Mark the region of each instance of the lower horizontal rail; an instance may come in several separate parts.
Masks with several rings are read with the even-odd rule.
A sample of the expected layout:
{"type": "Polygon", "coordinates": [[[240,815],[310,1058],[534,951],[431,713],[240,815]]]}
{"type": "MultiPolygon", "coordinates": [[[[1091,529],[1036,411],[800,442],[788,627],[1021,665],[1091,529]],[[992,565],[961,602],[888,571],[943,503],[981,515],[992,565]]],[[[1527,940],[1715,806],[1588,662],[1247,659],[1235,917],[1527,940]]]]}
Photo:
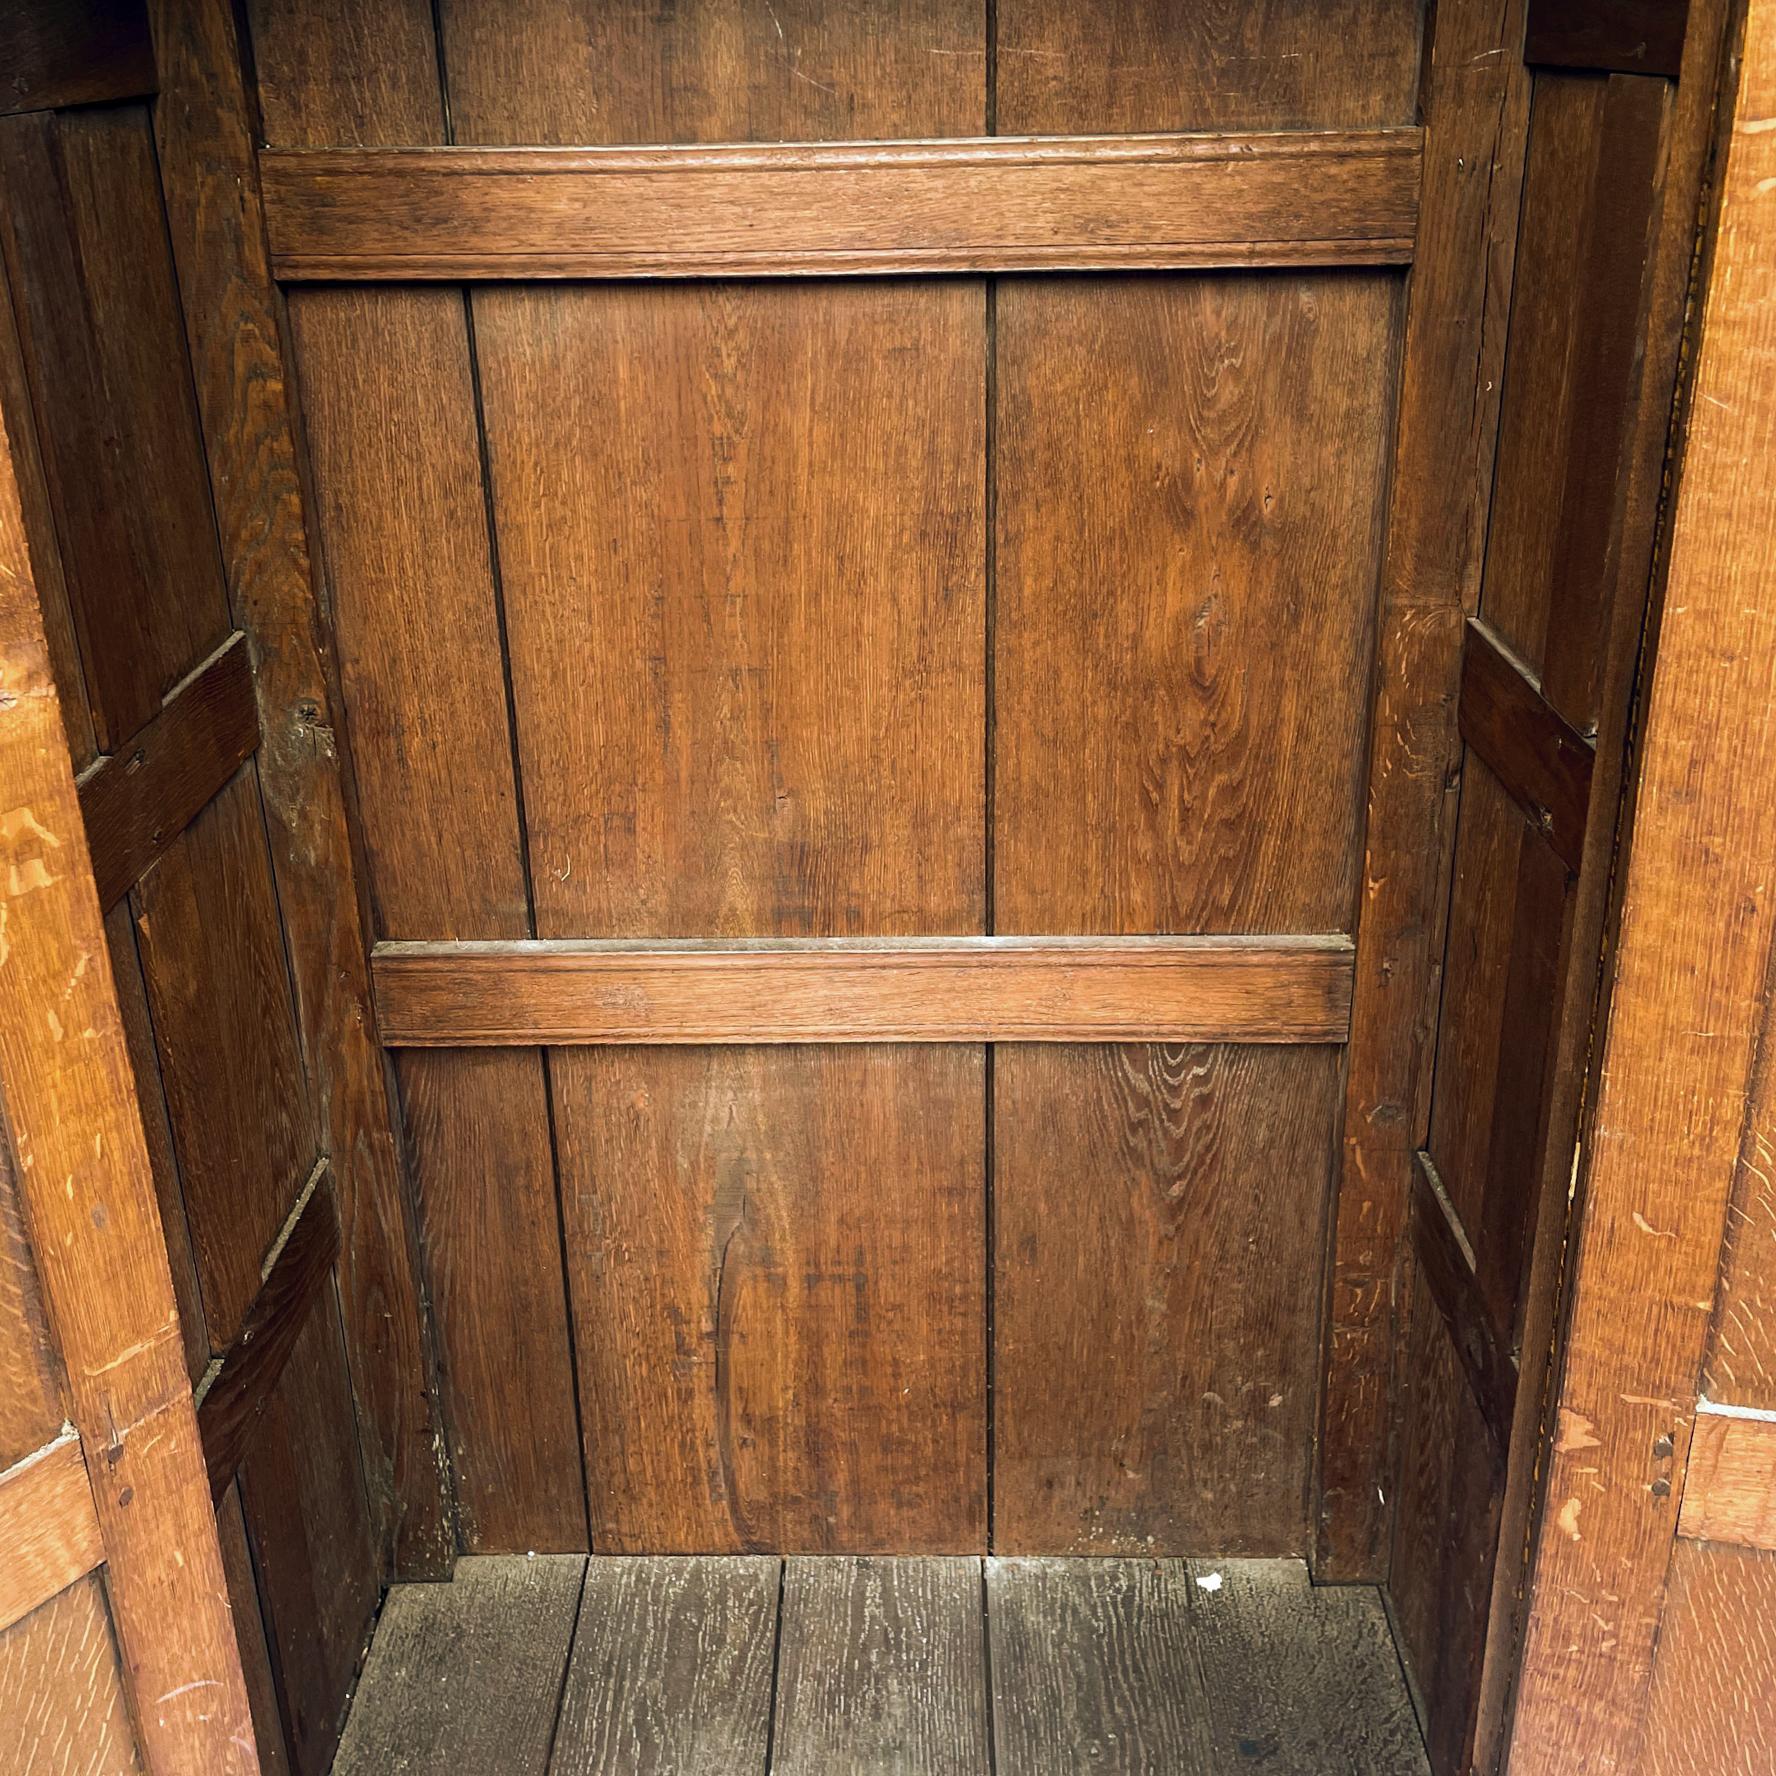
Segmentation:
{"type": "Polygon", "coordinates": [[[1337,1043],[1348,1036],[1352,974],[1351,942],[1340,937],[986,938],[701,942],[385,943],[373,952],[373,976],[382,1041],[389,1046],[484,1046],[585,1044],[1067,1041],[1337,1043]]]}
{"type": "Polygon", "coordinates": [[[80,1438],[71,1430],[0,1474],[0,1634],[99,1565],[105,1556],[80,1438]]]}

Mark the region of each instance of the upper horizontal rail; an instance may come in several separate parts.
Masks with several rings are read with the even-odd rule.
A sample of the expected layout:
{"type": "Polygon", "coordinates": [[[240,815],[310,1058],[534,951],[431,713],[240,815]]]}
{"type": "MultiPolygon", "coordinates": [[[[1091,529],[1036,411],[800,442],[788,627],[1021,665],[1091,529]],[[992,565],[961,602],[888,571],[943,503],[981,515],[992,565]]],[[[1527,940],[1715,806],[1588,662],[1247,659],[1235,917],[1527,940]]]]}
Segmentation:
{"type": "Polygon", "coordinates": [[[947,141],[584,149],[464,148],[265,150],[260,163],[274,270],[284,280],[711,277],[1406,263],[1416,231],[1422,131],[1399,130],[971,139],[947,141]]]}

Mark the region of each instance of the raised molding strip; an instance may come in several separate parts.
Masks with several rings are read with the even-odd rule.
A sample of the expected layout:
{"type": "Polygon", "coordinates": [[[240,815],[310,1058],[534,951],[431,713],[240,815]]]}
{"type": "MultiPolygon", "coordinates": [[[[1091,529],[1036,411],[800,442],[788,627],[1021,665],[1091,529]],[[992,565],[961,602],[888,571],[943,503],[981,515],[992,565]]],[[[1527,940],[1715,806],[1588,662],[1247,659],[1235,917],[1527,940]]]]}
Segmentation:
{"type": "Polygon", "coordinates": [[[259,161],[274,272],[281,279],[645,278],[1387,264],[1409,262],[1416,230],[1422,131],[1376,131],[964,139],[950,141],[592,149],[496,148],[265,150],[259,161]]]}
{"type": "Polygon", "coordinates": [[[200,666],[169,693],[161,711],[116,752],[96,760],[78,781],[79,799],[102,908],[108,911],[223,788],[258,747],[260,734],[245,636],[236,631],[200,666]]]}
{"type": "Polygon", "coordinates": [[[1682,1536],[1776,1551],[1776,1413],[1719,1405],[1702,1398],[1698,1404],[1680,1510],[1678,1532],[1682,1536]]]}
{"type": "Polygon", "coordinates": [[[1179,938],[980,938],[702,942],[384,943],[373,951],[373,973],[381,1038],[389,1046],[484,1046],[641,1043],[1108,1041],[1342,1043],[1348,1034],[1353,949],[1345,937],[1243,937],[1179,938]]]}
{"type": "Polygon", "coordinates": [[[0,1634],[102,1563],[104,1550],[79,1436],[71,1427],[53,1442],[0,1473],[0,1634]]]}

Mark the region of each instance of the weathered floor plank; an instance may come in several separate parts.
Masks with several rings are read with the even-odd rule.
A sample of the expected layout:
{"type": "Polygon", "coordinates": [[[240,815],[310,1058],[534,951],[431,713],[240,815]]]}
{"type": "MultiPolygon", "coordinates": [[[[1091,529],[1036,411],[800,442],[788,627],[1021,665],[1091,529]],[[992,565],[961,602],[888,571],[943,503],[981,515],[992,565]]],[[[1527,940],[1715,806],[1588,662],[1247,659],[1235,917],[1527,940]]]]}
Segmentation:
{"type": "Polygon", "coordinates": [[[781,1563],[776,1557],[594,1557],[590,1562],[550,1770],[558,1776],[765,1776],[771,1712],[771,1686],[781,1563]]]}
{"type": "Polygon", "coordinates": [[[1371,1587],[1313,1587],[1300,1561],[1286,1560],[1189,1561],[1193,1639],[1201,1658],[1218,1767],[1240,1769],[1254,1764],[1271,1776],[1429,1776],[1429,1767],[1379,1594],[1371,1587]]]}
{"type": "Polygon", "coordinates": [[[566,1555],[523,1558],[478,1557],[459,1560],[452,1583],[399,1584],[390,1590],[334,1767],[334,1776],[436,1776],[540,1776],[545,1769],[579,1600],[584,1557],[566,1555]]]}
{"type": "Polygon", "coordinates": [[[981,1568],[975,1558],[864,1558],[791,1559],[786,1568],[772,1776],[833,1776],[986,1776],[988,1765],[981,1568]]]}
{"type": "Polygon", "coordinates": [[[1203,1776],[1225,1767],[1214,1762],[1202,1669],[1193,1640],[1186,1563],[1172,1560],[1017,1558],[987,1561],[987,1589],[996,1762],[999,1776],[1044,1776],[1045,1772],[1088,1769],[1103,1776],[1203,1776]]]}

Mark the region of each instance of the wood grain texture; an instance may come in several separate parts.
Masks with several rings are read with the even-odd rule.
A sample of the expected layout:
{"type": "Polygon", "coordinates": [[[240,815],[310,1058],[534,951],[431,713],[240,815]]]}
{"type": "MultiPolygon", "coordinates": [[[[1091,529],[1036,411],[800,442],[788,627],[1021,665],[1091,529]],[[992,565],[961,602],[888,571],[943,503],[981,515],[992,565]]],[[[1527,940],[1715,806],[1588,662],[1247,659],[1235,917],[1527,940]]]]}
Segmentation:
{"type": "Polygon", "coordinates": [[[70,1431],[0,1473],[0,1634],[103,1562],[104,1550],[79,1436],[70,1431]]]}
{"type": "Polygon", "coordinates": [[[32,1254],[17,1180],[16,1163],[9,1133],[0,1142],[0,1462],[9,1466],[51,1441],[67,1416],[59,1357],[45,1313],[37,1267],[32,1254]]]}
{"type": "Polygon", "coordinates": [[[1406,0],[1226,0],[1180,7],[1157,0],[1001,0],[996,9],[996,119],[1001,132],[1104,130],[1357,128],[1413,122],[1421,24],[1418,8],[1406,0]]]}
{"type": "Polygon", "coordinates": [[[212,1349],[220,1350],[234,1337],[261,1280],[260,1265],[313,1163],[315,1148],[295,1034],[276,902],[253,780],[244,773],[199,816],[143,880],[136,901],[137,932],[212,1349]]]}
{"type": "Polygon", "coordinates": [[[1189,1572],[1182,1561],[995,1559],[985,1562],[995,1755],[999,1769],[1014,1771],[1092,1769],[1108,1776],[1209,1775],[1225,1767],[1216,1759],[1202,1664],[1192,1633],[1189,1572]]]}
{"type": "Polygon", "coordinates": [[[80,801],[102,906],[109,909],[127,892],[193,819],[227,785],[258,746],[260,737],[247,648],[238,633],[168,696],[162,710],[118,751],[99,760],[79,780],[80,801]]]}
{"type": "Polygon", "coordinates": [[[615,1552],[947,1552],[982,1547],[985,1537],[983,1058],[972,1048],[566,1049],[553,1062],[594,1545],[615,1552]]]}
{"type": "Polygon", "coordinates": [[[551,941],[511,945],[378,945],[372,962],[382,1039],[394,1047],[534,1044],[1130,1040],[1289,1043],[1342,1041],[1347,1032],[1350,946],[1343,938],[1163,940],[915,939],[652,943],[551,941]]]}
{"type": "Polygon", "coordinates": [[[1299,1560],[1205,1562],[1189,1562],[1191,1628],[1200,1656],[1218,1769],[1260,1768],[1280,1776],[1430,1776],[1423,1743],[1401,1678],[1397,1652],[1379,1596],[1364,1587],[1313,1587],[1299,1560]]]}
{"type": "Polygon", "coordinates": [[[449,1584],[399,1584],[388,1595],[333,1769],[337,1776],[418,1776],[445,1770],[544,1776],[580,1597],[585,1560],[578,1556],[540,1556],[525,1560],[464,1559],[449,1584]]]}
{"type": "Polygon", "coordinates": [[[1776,772],[1776,737],[1766,671],[1776,639],[1776,566],[1764,542],[1776,527],[1776,492],[1741,472],[1776,444],[1776,406],[1764,397],[1776,349],[1776,258],[1771,252],[1776,145],[1761,124],[1776,108],[1776,10],[1760,2],[1747,13],[1744,60],[1719,185],[1721,205],[1684,452],[1673,511],[1664,607],[1648,706],[1635,823],[1627,854],[1613,998],[1602,1041],[1601,1082],[1579,1187],[1585,1208],[1574,1257],[1574,1298],[1533,1584],[1544,1604],[1532,1615],[1514,1729],[1513,1769],[1575,1773],[1628,1765],[1642,1754],[1647,1690],[1694,1399],[1735,1170],[1746,1145],[1745,1106],[1769,966],[1771,923],[1760,893],[1776,843],[1769,784],[1776,772]],[[1710,793],[1695,795],[1695,759],[1710,759],[1710,793]]]}
{"type": "Polygon", "coordinates": [[[0,166],[7,197],[0,229],[19,325],[50,497],[101,745],[115,750],[157,713],[167,690],[225,639],[229,624],[178,304],[146,106],[128,104],[0,121],[0,166]]]}
{"type": "Polygon", "coordinates": [[[15,0],[0,17],[0,65],[7,69],[5,93],[0,98],[0,115],[137,98],[157,90],[154,45],[143,0],[15,0]]]}
{"type": "Polygon", "coordinates": [[[1357,275],[1317,283],[1289,278],[1007,283],[996,296],[997,571],[994,838],[995,931],[1015,933],[1346,930],[1356,892],[1358,791],[1369,668],[1395,289],[1388,279],[1357,275]]]}
{"type": "Polygon", "coordinates": [[[692,0],[666,11],[632,0],[451,0],[439,10],[456,139],[466,143],[583,144],[818,140],[973,135],[985,128],[987,50],[981,8],[972,0],[888,0],[866,7],[834,7],[817,0],[774,0],[770,8],[734,8],[715,0],[692,0]]]}
{"type": "Polygon", "coordinates": [[[1700,1409],[1694,1425],[1678,1523],[1679,1535],[1776,1552],[1776,1420],[1743,1417],[1700,1409]]]}
{"type": "Polygon", "coordinates": [[[1005,1048],[994,1053],[994,1550],[1009,1553],[1301,1552],[1306,1542],[1304,1502],[1315,1407],[1318,1319],[1312,1294],[1301,1287],[1321,1247],[1340,1063],[1335,1050],[1210,1047],[1005,1048]]]}
{"type": "Polygon", "coordinates": [[[984,1776],[988,1769],[987,1704],[982,1682],[984,1619],[981,1569],[977,1559],[861,1560],[788,1560],[784,1575],[777,1698],[771,1767],[774,1776],[821,1776],[838,1768],[865,1776],[984,1776]]]}
{"type": "Polygon", "coordinates": [[[153,12],[162,90],[155,109],[156,142],[224,561],[234,613],[253,641],[260,724],[265,734],[258,772],[291,964],[297,1019],[317,1119],[331,1153],[342,1221],[340,1287],[380,1562],[407,1572],[437,1572],[452,1553],[447,1479],[437,1455],[408,1199],[400,1174],[387,1081],[370,1018],[362,871],[347,818],[340,698],[317,604],[317,567],[310,555],[289,377],[259,208],[254,117],[230,0],[156,1],[153,12]]]}
{"type": "Polygon", "coordinates": [[[230,1601],[249,1699],[262,1776],[290,1776],[290,1758],[239,1491],[238,1485],[229,1487],[218,1505],[217,1526],[230,1601]]]}
{"type": "Polygon", "coordinates": [[[1240,136],[1070,137],[952,143],[798,145],[767,148],[341,150],[269,152],[260,160],[273,272],[284,281],[771,277],[1081,269],[1108,270],[1402,264],[1412,258],[1420,164],[1416,130],[1240,136]]]}
{"type": "Polygon", "coordinates": [[[1716,1776],[1756,1776],[1776,1765],[1776,1718],[1768,1676],[1776,1656],[1776,1553],[1678,1541],[1673,1545],[1667,1598],[1651,1692],[1644,1769],[1648,1776],[1686,1776],[1701,1770],[1716,1776]]]}
{"type": "Polygon", "coordinates": [[[1630,74],[1677,76],[1679,72],[1689,11],[1688,0],[1531,0],[1524,58],[1532,64],[1630,74]]]}
{"type": "Polygon", "coordinates": [[[0,1067],[14,1152],[30,1160],[17,1168],[51,1323],[66,1365],[69,1415],[86,1446],[105,1450],[94,1494],[106,1553],[108,1594],[133,1695],[157,1700],[134,1715],[145,1751],[157,1770],[223,1775],[252,1768],[250,1717],[230,1622],[144,1136],[135,1106],[116,997],[103,961],[105,938],[30,567],[9,447],[0,447],[0,774],[10,806],[0,813],[0,881],[4,882],[6,944],[0,951],[0,1067]]]}
{"type": "Polygon", "coordinates": [[[766,1771],[773,1705],[774,1662],[782,1561],[768,1557],[632,1558],[605,1556],[587,1562],[584,1590],[549,1767],[551,1776],[598,1776],[617,1769],[649,1776],[727,1776],[731,1771],[766,1771]]]}
{"type": "Polygon", "coordinates": [[[539,936],[707,936],[970,932],[982,928],[984,299],[978,283],[484,292],[474,297],[539,936]]]}
{"type": "Polygon", "coordinates": [[[0,1633],[0,1692],[10,1704],[0,1711],[0,1768],[44,1776],[137,1776],[141,1769],[118,1652],[100,1579],[94,1574],[66,1590],[29,1617],[0,1633]]]}
{"type": "Polygon", "coordinates": [[[1464,618],[1478,600],[1506,327],[1493,293],[1511,282],[1530,83],[1518,59],[1523,0],[1444,0],[1431,21],[1423,95],[1426,148],[1419,253],[1406,311],[1387,498],[1356,934],[1358,944],[1340,1174],[1327,1278],[1325,1392],[1318,1443],[1316,1577],[1325,1580],[1373,1579],[1386,1569],[1393,1412],[1389,1408],[1398,1332],[1394,1304],[1415,1152],[1424,1142],[1443,930],[1443,886],[1453,832],[1457,694],[1464,618]]]}
{"type": "MultiPolygon", "coordinates": [[[[1746,1106],[1746,1132],[1729,1209],[1715,1305],[1701,1385],[1710,1398],[1766,1411],[1776,1410],[1776,1167],[1776,1068],[1765,1066],[1754,1074],[1746,1106]]],[[[1761,1042],[1769,1048],[1771,1012],[1766,1008],[1761,1042]]]]}

